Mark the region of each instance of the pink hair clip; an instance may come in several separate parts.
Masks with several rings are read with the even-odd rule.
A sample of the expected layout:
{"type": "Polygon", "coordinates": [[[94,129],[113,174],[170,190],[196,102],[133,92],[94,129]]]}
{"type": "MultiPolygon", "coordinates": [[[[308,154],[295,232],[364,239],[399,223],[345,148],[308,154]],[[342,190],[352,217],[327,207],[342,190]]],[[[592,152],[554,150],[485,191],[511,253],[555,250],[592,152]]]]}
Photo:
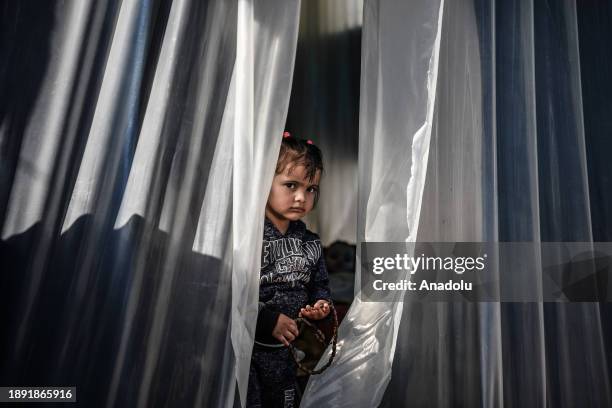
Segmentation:
{"type": "Polygon", "coordinates": [[[312,145],[313,143],[313,141],[309,139],[305,142],[308,144],[312,145]]]}
{"type": "Polygon", "coordinates": [[[286,131],[284,131],[283,134],[283,138],[287,138],[292,136],[291,135],[290,132],[286,131]]]}

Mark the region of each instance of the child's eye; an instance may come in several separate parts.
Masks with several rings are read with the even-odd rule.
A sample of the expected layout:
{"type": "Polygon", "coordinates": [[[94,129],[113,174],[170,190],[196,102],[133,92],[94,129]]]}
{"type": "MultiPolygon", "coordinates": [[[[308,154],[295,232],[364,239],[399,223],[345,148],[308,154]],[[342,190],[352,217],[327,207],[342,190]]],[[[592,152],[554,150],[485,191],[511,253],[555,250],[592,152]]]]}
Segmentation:
{"type": "Polygon", "coordinates": [[[318,189],[317,187],[309,187],[307,190],[307,192],[311,193],[315,193],[319,190],[318,189]]]}
{"type": "Polygon", "coordinates": [[[285,183],[285,186],[292,190],[296,188],[296,184],[294,183],[285,183]]]}

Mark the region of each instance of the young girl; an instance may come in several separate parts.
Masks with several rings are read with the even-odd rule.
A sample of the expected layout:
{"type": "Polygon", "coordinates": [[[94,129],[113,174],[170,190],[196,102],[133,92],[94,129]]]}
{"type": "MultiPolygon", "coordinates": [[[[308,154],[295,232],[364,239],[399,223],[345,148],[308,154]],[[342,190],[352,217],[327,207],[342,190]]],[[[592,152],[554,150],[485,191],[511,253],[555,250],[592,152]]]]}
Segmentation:
{"type": "Polygon", "coordinates": [[[247,400],[247,407],[296,407],[300,404],[296,378],[296,366],[288,346],[298,335],[298,329],[294,319],[301,316],[315,321],[324,318],[330,313],[330,294],[328,286],[328,277],[319,237],[307,229],[301,219],[315,207],[319,193],[319,183],[323,169],[321,152],[310,140],[306,141],[295,138],[285,131],[275,172],[265,211],[264,229],[260,277],[259,308],[255,340],[251,364],[247,400]]]}

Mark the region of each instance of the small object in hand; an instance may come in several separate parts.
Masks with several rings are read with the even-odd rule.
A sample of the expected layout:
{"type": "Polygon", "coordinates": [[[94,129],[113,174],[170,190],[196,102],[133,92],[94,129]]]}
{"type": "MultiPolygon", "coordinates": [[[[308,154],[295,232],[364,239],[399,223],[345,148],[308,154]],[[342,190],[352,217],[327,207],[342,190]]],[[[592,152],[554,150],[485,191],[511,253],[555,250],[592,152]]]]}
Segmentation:
{"type": "Polygon", "coordinates": [[[313,320],[319,320],[325,318],[329,314],[330,308],[329,303],[324,300],[319,300],[312,306],[308,305],[300,310],[299,317],[304,317],[313,320]]]}
{"type": "MultiPolygon", "coordinates": [[[[331,340],[332,346],[331,354],[326,364],[318,370],[314,369],[326,350],[327,345],[324,335],[314,324],[302,316],[295,320],[299,329],[299,334],[289,346],[294,360],[301,371],[309,375],[320,374],[331,365],[336,354],[337,336],[338,322],[335,308],[325,301],[328,311],[325,315],[327,315],[331,309],[333,321],[332,324],[333,331],[331,340]]],[[[301,310],[308,312],[306,309],[315,309],[310,312],[312,313],[319,311],[314,308],[307,307],[301,310]]]]}

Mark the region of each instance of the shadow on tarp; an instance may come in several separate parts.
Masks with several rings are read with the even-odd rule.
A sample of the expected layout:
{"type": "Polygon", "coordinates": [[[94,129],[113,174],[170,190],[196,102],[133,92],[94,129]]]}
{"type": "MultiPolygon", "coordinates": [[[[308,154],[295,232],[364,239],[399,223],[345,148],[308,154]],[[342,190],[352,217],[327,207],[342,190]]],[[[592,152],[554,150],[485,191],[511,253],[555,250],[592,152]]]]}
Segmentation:
{"type": "Polygon", "coordinates": [[[220,276],[221,260],[192,251],[189,244],[179,255],[178,266],[168,292],[164,293],[161,283],[169,247],[168,233],[151,229],[141,217],[133,216],[125,226],[101,238],[93,252],[95,259],[90,270],[82,270],[82,241],[91,225],[92,217],[88,215],[80,218],[54,243],[43,273],[38,292],[29,299],[27,293],[36,273],[31,269],[36,241],[40,239],[41,225],[37,224],[25,232],[0,243],[0,256],[2,267],[0,291],[0,316],[4,330],[0,345],[0,383],[4,386],[77,386],[77,402],[89,407],[106,405],[117,364],[122,363],[114,406],[136,406],[144,376],[146,358],[155,360],[146,406],[172,406],[208,405],[223,400],[226,387],[222,369],[231,365],[232,353],[229,338],[231,297],[230,286],[231,276],[220,276]],[[156,312],[156,302],[167,300],[167,317],[163,326],[159,349],[147,352],[152,326],[160,316],[156,312]],[[140,285],[140,295],[133,311],[133,326],[129,330],[128,306],[137,294],[140,285]],[[118,357],[123,333],[128,339],[123,359],[118,357]],[[33,302],[30,318],[23,322],[27,302],[33,302]],[[17,341],[19,327],[23,324],[26,328],[22,343],[17,341]],[[144,261],[143,272],[139,277],[136,266],[144,261]],[[142,238],[148,228],[151,234],[149,239],[142,238]],[[79,298],[79,283],[84,291],[79,298]]]}

